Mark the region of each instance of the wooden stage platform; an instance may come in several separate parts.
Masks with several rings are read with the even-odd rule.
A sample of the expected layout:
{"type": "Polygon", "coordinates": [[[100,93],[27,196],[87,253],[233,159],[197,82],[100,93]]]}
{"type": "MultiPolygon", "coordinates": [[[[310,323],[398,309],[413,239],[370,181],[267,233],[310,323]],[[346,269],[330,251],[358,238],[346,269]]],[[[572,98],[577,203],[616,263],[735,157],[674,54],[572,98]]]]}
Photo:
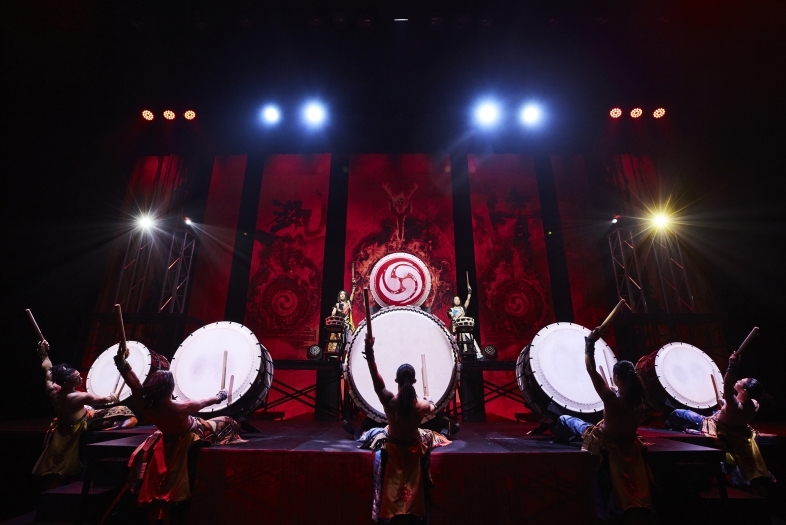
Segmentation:
{"type": "MultiPolygon", "coordinates": [[[[189,523],[194,524],[285,523],[370,524],[372,453],[360,449],[338,423],[287,420],[250,422],[256,431],[243,434],[249,443],[222,447],[205,447],[198,452],[189,523]]],[[[552,444],[550,436],[527,436],[534,423],[511,422],[507,423],[464,423],[450,446],[433,451],[430,469],[437,488],[432,491],[432,524],[594,523],[593,457],[580,451],[579,444],[552,444]]],[[[740,512],[749,519],[740,523],[771,523],[769,516],[780,512],[777,506],[730,491],[730,499],[721,499],[717,483],[722,453],[706,438],[652,428],[641,428],[641,434],[651,444],[647,453],[656,483],[657,523],[724,523],[740,512]]],[[[119,467],[152,430],[149,426],[126,431],[93,433],[87,449],[87,474],[94,482],[81,501],[85,522],[93,521],[104,512],[123,479],[119,467]]],[[[52,512],[46,508],[48,498],[54,500],[60,516],[72,521],[80,510],[81,483],[61,489],[54,495],[41,494],[36,515],[17,524],[52,521],[52,512]]],[[[775,435],[762,438],[761,446],[771,469],[778,477],[786,438],[775,435]]],[[[44,429],[36,422],[0,425],[0,438],[8,441],[12,435],[29,442],[44,429]]],[[[121,504],[108,523],[131,523],[127,514],[134,515],[131,501],[121,504]]],[[[34,460],[25,467],[27,476],[34,460]]]]}

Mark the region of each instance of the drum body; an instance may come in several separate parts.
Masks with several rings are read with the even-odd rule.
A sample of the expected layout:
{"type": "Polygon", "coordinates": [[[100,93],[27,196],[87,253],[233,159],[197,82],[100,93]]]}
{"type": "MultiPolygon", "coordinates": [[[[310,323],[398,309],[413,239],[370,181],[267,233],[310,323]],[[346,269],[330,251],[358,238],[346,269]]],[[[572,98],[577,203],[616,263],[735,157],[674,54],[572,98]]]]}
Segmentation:
{"type": "Polygon", "coordinates": [[[267,350],[260,344],[252,331],[241,324],[229,322],[217,322],[205,326],[190,334],[177,350],[172,361],[172,370],[175,380],[175,395],[181,400],[199,400],[214,396],[220,391],[224,351],[228,351],[225,381],[225,388],[229,394],[228,399],[203,409],[199,414],[208,417],[227,415],[239,418],[249,415],[263,403],[273,380],[273,362],[267,350]]]}
{"type": "MultiPolygon", "coordinates": [[[[130,399],[131,395],[131,390],[121,378],[114,361],[114,357],[117,353],[119,345],[115,344],[100,354],[89,370],[85,386],[88,393],[102,397],[106,397],[122,386],[119,395],[119,404],[130,399]]],[[[129,353],[127,360],[138,379],[143,383],[152,370],[169,370],[170,364],[166,358],[149,349],[141,343],[136,341],[127,341],[127,346],[129,353]]]]}
{"type": "Polygon", "coordinates": [[[685,343],[675,342],[666,345],[657,351],[641,358],[636,365],[636,372],[643,383],[647,402],[658,411],[668,411],[678,408],[685,408],[708,415],[717,405],[716,393],[710,376],[714,376],[719,396],[723,393],[723,377],[718,367],[711,358],[697,347],[685,343]]]}
{"type": "Polygon", "coordinates": [[[474,328],[474,318],[463,316],[465,317],[460,317],[454,320],[455,329],[457,333],[465,333],[472,332],[474,328]]]}
{"type": "Polygon", "coordinates": [[[337,333],[344,332],[345,328],[345,318],[342,316],[330,316],[325,319],[325,326],[327,331],[331,333],[337,333]]]}
{"type": "MultiPolygon", "coordinates": [[[[375,358],[377,366],[388,390],[396,392],[395,374],[399,366],[407,362],[414,367],[416,374],[415,390],[418,397],[424,396],[422,355],[425,355],[429,397],[435,401],[437,412],[445,408],[454,396],[458,373],[456,344],[451,334],[440,320],[419,308],[407,307],[387,307],[372,315],[372,331],[375,338],[375,358]]],[[[383,407],[375,392],[366,360],[362,355],[368,323],[364,319],[353,334],[346,353],[344,367],[344,377],[349,387],[349,393],[356,404],[370,418],[381,423],[387,422],[383,407]]],[[[434,416],[423,419],[429,420],[434,416]]]]}
{"type": "MultiPolygon", "coordinates": [[[[564,322],[548,325],[538,332],[531,343],[523,349],[517,360],[516,373],[518,383],[524,397],[531,409],[547,417],[549,411],[560,415],[574,415],[593,423],[603,417],[603,402],[595,390],[585,365],[585,337],[590,334],[590,330],[577,324],[564,322]]],[[[609,346],[600,338],[595,345],[595,361],[599,371],[608,384],[612,384],[613,367],[617,360],[609,346]]]]}

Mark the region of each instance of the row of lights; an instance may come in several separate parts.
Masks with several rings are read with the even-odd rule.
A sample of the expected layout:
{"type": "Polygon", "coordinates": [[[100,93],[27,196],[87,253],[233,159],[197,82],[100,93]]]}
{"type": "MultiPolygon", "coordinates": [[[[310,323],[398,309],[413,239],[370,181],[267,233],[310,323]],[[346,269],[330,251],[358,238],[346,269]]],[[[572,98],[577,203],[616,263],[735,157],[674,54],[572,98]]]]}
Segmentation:
{"type": "MultiPolygon", "coordinates": [[[[144,120],[150,121],[154,120],[155,116],[153,112],[147,109],[142,111],[142,116],[144,120]]],[[[163,118],[170,121],[175,119],[176,115],[174,111],[170,110],[165,110],[162,114],[163,118]]],[[[183,117],[187,120],[192,120],[196,118],[196,113],[192,110],[188,110],[184,112],[183,117]]]]}
{"type": "MultiPolygon", "coordinates": [[[[326,123],[328,118],[328,111],[325,105],[318,101],[307,101],[300,109],[300,113],[301,121],[309,127],[314,128],[320,127],[326,123]]],[[[279,106],[273,103],[269,103],[262,108],[259,115],[261,122],[265,125],[270,127],[275,126],[281,123],[284,117],[283,112],[279,106]]]]}
{"type": "MultiPolygon", "coordinates": [[[[609,115],[614,119],[620,118],[623,114],[623,110],[619,107],[615,107],[610,110],[609,115]]],[[[644,113],[643,108],[635,107],[630,112],[630,117],[635,119],[641,117],[644,113]]],[[[666,112],[665,108],[658,108],[654,110],[652,115],[654,119],[659,119],[665,116],[666,112]]]]}
{"type": "MultiPolygon", "coordinates": [[[[503,109],[501,104],[492,100],[481,100],[475,107],[473,111],[474,122],[480,127],[488,129],[500,124],[503,119],[503,109]]],[[[531,127],[540,123],[543,118],[543,111],[539,105],[532,103],[526,103],[521,105],[518,111],[518,120],[521,125],[531,127]]]]}

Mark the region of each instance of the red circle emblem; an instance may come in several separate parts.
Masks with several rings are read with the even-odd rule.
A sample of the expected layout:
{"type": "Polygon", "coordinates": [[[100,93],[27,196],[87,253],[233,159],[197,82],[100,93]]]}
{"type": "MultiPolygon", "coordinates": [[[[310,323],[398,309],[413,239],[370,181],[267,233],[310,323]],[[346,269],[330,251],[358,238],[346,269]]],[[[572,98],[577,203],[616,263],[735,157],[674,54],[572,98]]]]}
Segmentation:
{"type": "Polygon", "coordinates": [[[370,292],[379,306],[421,306],[427,298],[431,289],[431,277],[429,269],[423,261],[414,255],[402,252],[397,252],[385,256],[378,261],[372,269],[370,277],[370,292]]]}

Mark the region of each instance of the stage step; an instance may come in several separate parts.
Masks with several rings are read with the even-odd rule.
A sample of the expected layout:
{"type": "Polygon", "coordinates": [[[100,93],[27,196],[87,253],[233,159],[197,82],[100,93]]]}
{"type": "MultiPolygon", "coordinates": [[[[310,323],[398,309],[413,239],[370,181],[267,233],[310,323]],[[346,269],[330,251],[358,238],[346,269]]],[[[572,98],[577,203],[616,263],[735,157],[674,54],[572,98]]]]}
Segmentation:
{"type": "MultiPolygon", "coordinates": [[[[66,522],[73,523],[78,515],[83,484],[80,480],[45,492],[40,495],[38,509],[35,515],[35,523],[48,522],[66,522]]],[[[114,476],[96,475],[87,496],[87,514],[83,517],[86,522],[94,521],[99,518],[101,513],[108,507],[118,493],[123,483],[123,478],[118,478],[114,476]]]]}

